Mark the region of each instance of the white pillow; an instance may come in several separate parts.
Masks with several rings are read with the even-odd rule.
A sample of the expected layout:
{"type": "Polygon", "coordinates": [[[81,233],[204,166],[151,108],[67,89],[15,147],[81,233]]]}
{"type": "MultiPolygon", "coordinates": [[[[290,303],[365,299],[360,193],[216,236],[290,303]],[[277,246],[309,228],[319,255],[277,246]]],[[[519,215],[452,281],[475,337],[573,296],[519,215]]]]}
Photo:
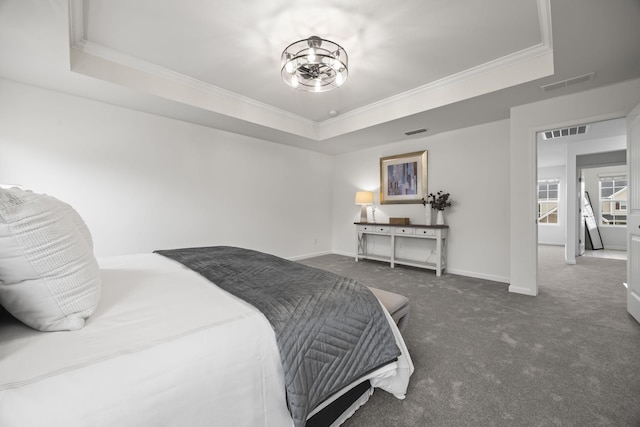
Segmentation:
{"type": "Polygon", "coordinates": [[[83,327],[87,318],[93,313],[99,301],[101,284],[99,268],[92,251],[92,240],[88,229],[77,212],[69,205],[49,196],[13,188],[0,190],[0,304],[15,317],[31,327],[43,331],[77,330],[83,327]]]}

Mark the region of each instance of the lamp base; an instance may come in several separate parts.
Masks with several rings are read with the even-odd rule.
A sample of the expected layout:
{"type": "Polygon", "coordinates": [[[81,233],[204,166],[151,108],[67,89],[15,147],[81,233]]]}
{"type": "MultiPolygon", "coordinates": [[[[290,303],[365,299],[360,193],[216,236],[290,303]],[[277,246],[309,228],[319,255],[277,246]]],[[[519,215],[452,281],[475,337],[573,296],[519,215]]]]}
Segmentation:
{"type": "Polygon", "coordinates": [[[366,223],[367,221],[368,223],[367,212],[367,206],[365,205],[361,205],[361,211],[360,222],[366,223]]]}

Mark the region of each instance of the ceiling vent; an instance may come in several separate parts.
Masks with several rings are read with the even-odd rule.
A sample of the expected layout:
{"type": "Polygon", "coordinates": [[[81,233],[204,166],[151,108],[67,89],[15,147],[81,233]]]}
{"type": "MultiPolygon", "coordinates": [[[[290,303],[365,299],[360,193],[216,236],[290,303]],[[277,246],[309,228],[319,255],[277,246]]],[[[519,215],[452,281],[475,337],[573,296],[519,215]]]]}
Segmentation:
{"type": "Polygon", "coordinates": [[[543,138],[546,140],[563,137],[584,134],[588,131],[589,127],[588,125],[580,125],[576,126],[553,130],[543,131],[543,138]]]}
{"type": "Polygon", "coordinates": [[[425,128],[421,128],[423,129],[420,129],[404,132],[405,135],[410,136],[421,133],[427,132],[427,129],[425,128]]]}
{"type": "Polygon", "coordinates": [[[541,86],[544,91],[549,91],[557,89],[579,83],[591,80],[595,77],[595,72],[587,74],[568,79],[561,81],[541,86]]]}

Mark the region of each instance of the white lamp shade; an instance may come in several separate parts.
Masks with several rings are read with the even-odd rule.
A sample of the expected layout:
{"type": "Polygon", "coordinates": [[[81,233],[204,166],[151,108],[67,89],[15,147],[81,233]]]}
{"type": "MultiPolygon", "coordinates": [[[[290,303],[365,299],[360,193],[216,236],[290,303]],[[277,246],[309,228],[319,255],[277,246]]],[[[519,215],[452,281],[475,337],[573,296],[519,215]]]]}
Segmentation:
{"type": "Polygon", "coordinates": [[[357,193],[356,191],[355,204],[358,205],[368,205],[373,204],[373,193],[368,191],[358,191],[357,193]]]}

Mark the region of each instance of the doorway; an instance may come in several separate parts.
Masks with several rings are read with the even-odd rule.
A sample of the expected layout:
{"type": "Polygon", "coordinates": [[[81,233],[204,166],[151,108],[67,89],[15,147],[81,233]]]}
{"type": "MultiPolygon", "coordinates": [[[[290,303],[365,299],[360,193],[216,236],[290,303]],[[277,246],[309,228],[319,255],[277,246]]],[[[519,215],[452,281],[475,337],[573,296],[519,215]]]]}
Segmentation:
{"type": "Polygon", "coordinates": [[[603,206],[607,207],[610,203],[604,201],[600,188],[602,179],[608,177],[619,177],[626,174],[626,119],[615,119],[541,131],[537,135],[538,227],[538,245],[561,246],[564,250],[544,251],[548,255],[538,257],[538,272],[549,259],[549,255],[558,256],[564,252],[564,264],[574,264],[579,256],[626,260],[626,227],[620,222],[602,218],[603,206]],[[603,249],[590,249],[585,241],[584,215],[583,206],[585,194],[582,187],[589,193],[593,207],[594,219],[604,235],[602,237],[603,249]],[[584,175],[584,182],[579,181],[584,175]]]}
{"type": "Polygon", "coordinates": [[[615,151],[577,157],[578,166],[585,190],[585,194],[589,195],[593,212],[593,217],[590,224],[591,234],[587,228],[584,240],[586,246],[584,256],[617,259],[626,259],[627,243],[626,213],[627,201],[627,174],[626,151],[615,151]],[[592,234],[596,242],[588,237],[592,234]]]}

